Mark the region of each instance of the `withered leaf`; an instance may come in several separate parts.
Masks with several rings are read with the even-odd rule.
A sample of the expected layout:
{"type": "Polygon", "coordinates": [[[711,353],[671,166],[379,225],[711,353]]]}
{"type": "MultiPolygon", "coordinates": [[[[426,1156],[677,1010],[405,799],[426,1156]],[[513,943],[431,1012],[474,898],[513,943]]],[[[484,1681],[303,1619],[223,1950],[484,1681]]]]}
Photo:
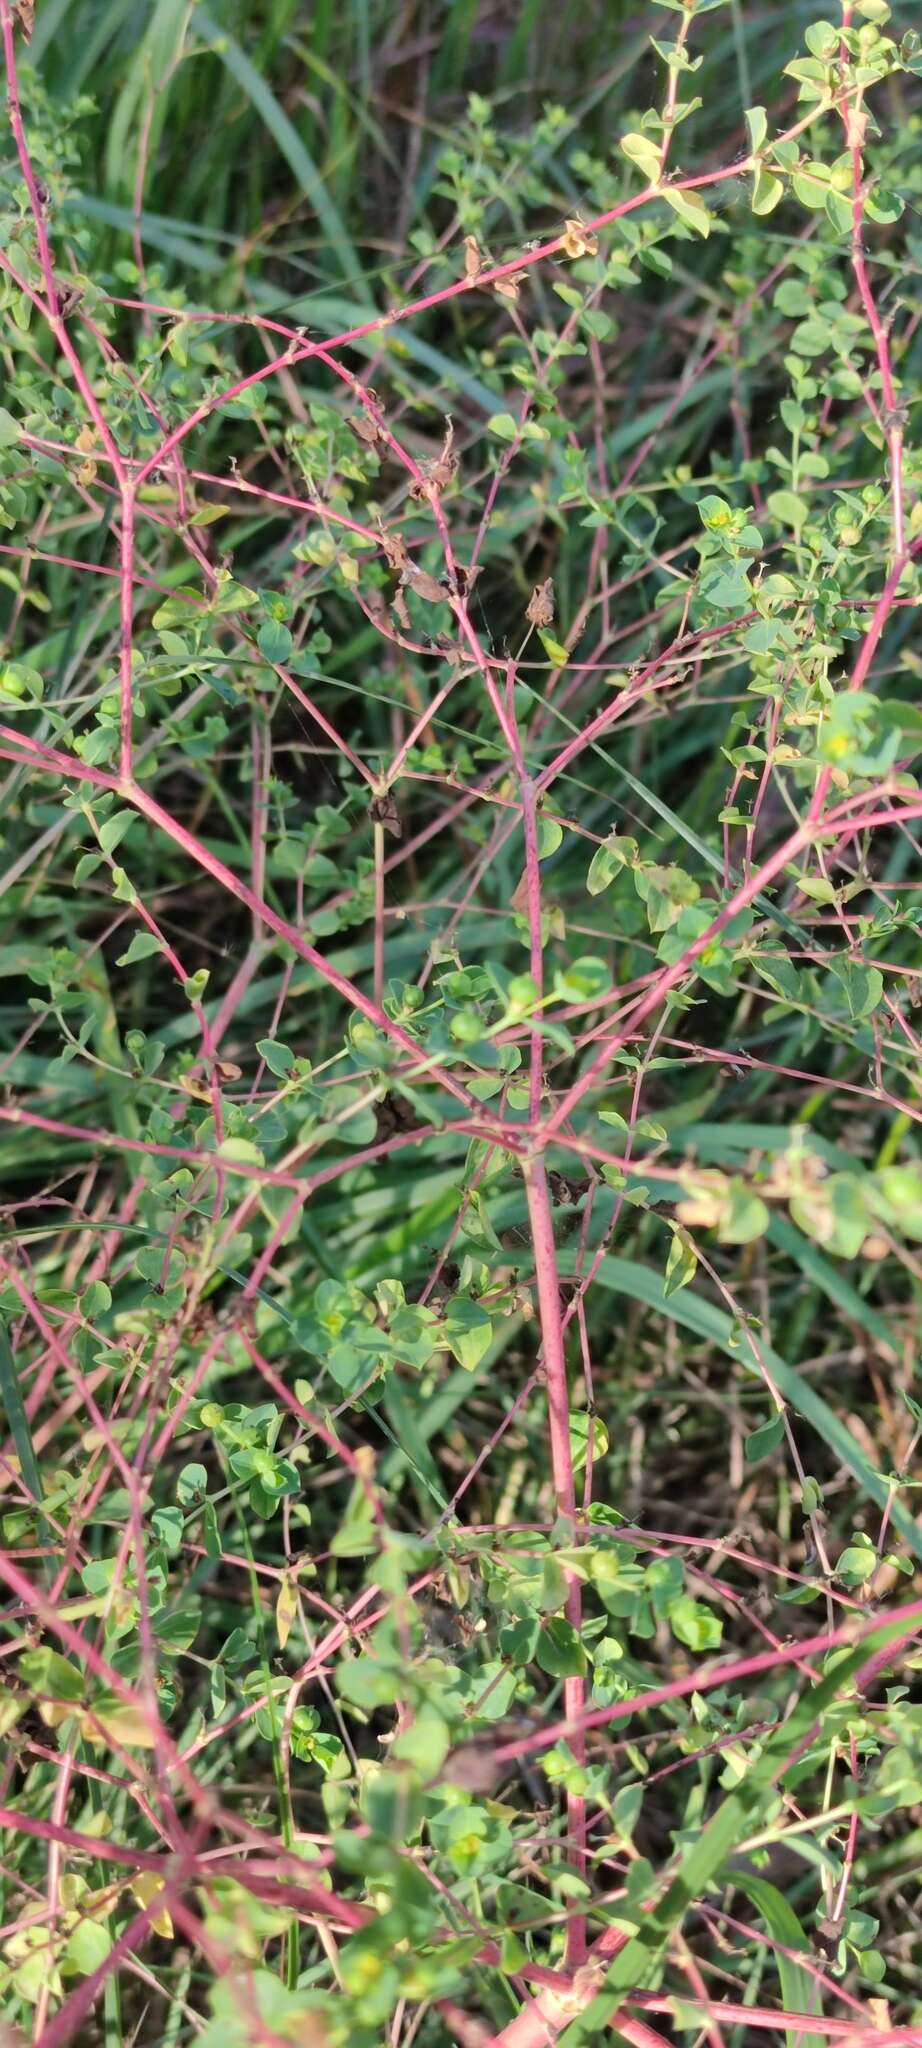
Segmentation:
{"type": "Polygon", "coordinates": [[[35,0],[15,0],[14,12],[25,41],[29,41],[33,32],[35,7],[35,0]]]}
{"type": "Polygon", "coordinates": [[[402,573],[401,582],[403,586],[411,588],[415,594],[427,602],[444,603],[448,601],[448,593],[439,581],[428,572],[409,562],[402,573]]]}
{"type": "Polygon", "coordinates": [[[518,302],[522,285],[525,281],[527,273],[521,270],[495,280],[494,289],[497,294],[513,302],[518,302]]]}
{"type": "Polygon", "coordinates": [[[598,251],[598,238],[593,232],[587,229],[577,216],[565,219],[562,242],[563,252],[572,259],[595,255],[598,251]]]}
{"type": "Polygon", "coordinates": [[[520,915],[527,915],[528,905],[528,881],[527,870],[523,870],[519,880],[510,898],[510,907],[513,912],[520,915]]]}
{"type": "Polygon", "coordinates": [[[212,1097],[209,1089],[205,1082],[191,1070],[178,1076],[179,1086],[196,1100],[210,1104],[212,1097]]]}
{"type": "Polygon", "coordinates": [[[503,1767],[496,1762],[493,1749],[473,1742],[460,1745],[449,1753],[438,1775],[438,1781],[450,1784],[475,1795],[490,1795],[494,1793],[504,1774],[503,1767]]]}
{"type": "Polygon", "coordinates": [[[398,1132],[422,1128],[421,1121],[411,1102],[397,1092],[384,1095],[374,1107],[376,1123],[376,1141],[387,1140],[398,1132]]]}
{"type": "Polygon", "coordinates": [[[392,569],[398,572],[405,570],[410,566],[410,559],[402,535],[398,532],[388,532],[381,526],[379,533],[381,547],[392,569]]]}
{"type": "Polygon", "coordinates": [[[348,416],[347,424],[352,432],[360,441],[369,446],[375,448],[381,444],[382,437],[378,424],[369,414],[364,411],[360,414],[348,416]]]}
{"type": "Polygon", "coordinates": [[[465,275],[469,283],[476,282],[484,267],[484,261],[475,236],[471,234],[464,237],[464,246],[465,256],[464,261],[465,275]]]}
{"type": "Polygon", "coordinates": [[[421,477],[410,484],[410,496],[417,501],[425,500],[434,492],[440,494],[450,486],[458,471],[459,459],[453,448],[454,436],[453,424],[450,418],[446,422],[445,438],[438,457],[421,465],[421,477]]]}
{"type": "Polygon", "coordinates": [[[379,823],[396,838],[402,837],[402,826],[392,792],[389,790],[383,794],[374,796],[369,804],[368,811],[369,818],[375,823],[379,823]]]}
{"type": "Polygon", "coordinates": [[[216,1079],[223,1085],[239,1080],[242,1075],[242,1069],[236,1062],[219,1059],[214,1062],[214,1071],[216,1079]]]}
{"type": "Polygon", "coordinates": [[[825,1916],[817,1921],[816,1947],[833,1960],[837,1954],[845,1925],[844,1917],[825,1916]]]}
{"type": "MultiPolygon", "coordinates": [[[[136,1901],[142,1908],[154,1902],[166,1888],[165,1879],[153,1870],[140,1871],[130,1881],[129,1888],[136,1901]]],[[[170,1913],[162,1906],[150,1919],[151,1930],[164,1938],[169,1939],[173,1932],[173,1924],[170,1913]]]]}
{"type": "Polygon", "coordinates": [[[545,581],[535,587],[526,608],[526,617],[530,623],[538,627],[546,627],[553,623],[555,615],[555,605],[553,581],[549,576],[545,581]]]}
{"type": "Polygon", "coordinates": [[[298,1599],[296,1585],[291,1574],[285,1573],[282,1578],[276,1603],[275,1614],[276,1630],[280,1648],[284,1650],[298,1613],[298,1599]]]}
{"type": "Polygon", "coordinates": [[[441,451],[430,472],[430,480],[439,491],[446,489],[456,476],[459,465],[459,458],[454,449],[454,427],[450,416],[446,421],[446,432],[441,451]]]}
{"type": "Polygon", "coordinates": [[[463,564],[456,564],[456,585],[459,596],[464,597],[469,593],[480,572],[480,564],[471,567],[463,564]]]}

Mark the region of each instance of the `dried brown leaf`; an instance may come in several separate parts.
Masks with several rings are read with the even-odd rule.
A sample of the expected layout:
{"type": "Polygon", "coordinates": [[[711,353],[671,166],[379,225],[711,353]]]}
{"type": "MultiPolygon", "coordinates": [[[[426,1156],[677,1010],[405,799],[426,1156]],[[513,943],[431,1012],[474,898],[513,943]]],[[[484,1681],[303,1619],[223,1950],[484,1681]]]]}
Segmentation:
{"type": "Polygon", "coordinates": [[[381,795],[377,795],[371,799],[368,812],[369,818],[374,822],[380,824],[398,840],[402,835],[402,826],[392,793],[388,791],[381,795]]]}
{"type": "Polygon", "coordinates": [[[377,422],[365,411],[348,417],[347,424],[356,438],[366,445],[376,449],[381,443],[383,438],[377,422]]]}
{"type": "Polygon", "coordinates": [[[468,595],[480,573],[480,564],[471,567],[461,564],[456,564],[456,583],[459,596],[464,597],[468,595]]]}
{"type": "Polygon", "coordinates": [[[458,471],[459,459],[454,449],[454,433],[453,424],[450,418],[446,421],[446,432],[444,441],[438,457],[421,465],[420,477],[410,484],[410,496],[418,501],[429,498],[433,493],[442,494],[450,486],[458,471]]]}
{"type": "Polygon", "coordinates": [[[494,287],[496,293],[514,303],[518,301],[521,288],[526,278],[527,272],[515,272],[495,280],[494,287]]]}
{"type": "Polygon", "coordinates": [[[197,1101],[211,1104],[211,1092],[203,1080],[192,1070],[178,1077],[179,1086],[197,1101]]]}
{"type": "Polygon", "coordinates": [[[446,432],[441,451],[430,472],[430,480],[439,491],[446,489],[455,478],[459,465],[459,458],[454,448],[454,427],[450,416],[446,421],[446,432]]]}
{"type": "Polygon", "coordinates": [[[214,1068],[215,1077],[221,1085],[229,1084],[242,1078],[242,1069],[237,1063],[220,1059],[215,1061],[214,1068]]]}
{"type": "Polygon", "coordinates": [[[464,237],[464,246],[465,256],[464,260],[465,276],[469,283],[475,283],[480,276],[484,267],[484,261],[475,236],[470,234],[464,237]]]}
{"type": "Polygon", "coordinates": [[[536,586],[526,608],[526,617],[530,623],[538,627],[547,627],[553,623],[555,615],[555,599],[552,579],[548,577],[544,582],[536,586]]]}
{"type": "Polygon", "coordinates": [[[528,884],[527,871],[523,870],[522,874],[510,899],[510,907],[514,913],[526,915],[528,907],[528,884]]]}
{"type": "Polygon", "coordinates": [[[285,1649],[292,1627],[298,1615],[298,1599],[296,1585],[292,1576],[286,1572],[282,1579],[276,1603],[275,1614],[276,1630],[280,1649],[285,1649]]]}
{"type": "Polygon", "coordinates": [[[379,532],[381,546],[391,568],[398,573],[412,566],[402,535],[398,532],[388,532],[382,527],[379,532]]]}
{"type": "Polygon", "coordinates": [[[411,563],[403,572],[401,580],[403,586],[411,588],[417,596],[427,602],[444,603],[448,601],[448,593],[439,581],[428,572],[411,563]]]}
{"type": "Polygon", "coordinates": [[[598,253],[598,237],[585,227],[577,215],[566,219],[563,232],[563,252],[573,260],[586,256],[592,256],[598,253]]]}

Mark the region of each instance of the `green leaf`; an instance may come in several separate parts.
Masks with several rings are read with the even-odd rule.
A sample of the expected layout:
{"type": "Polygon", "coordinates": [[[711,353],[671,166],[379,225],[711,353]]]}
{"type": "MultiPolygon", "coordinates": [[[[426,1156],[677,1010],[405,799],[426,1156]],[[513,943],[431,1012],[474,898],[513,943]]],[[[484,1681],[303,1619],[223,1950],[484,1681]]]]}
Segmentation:
{"type": "Polygon", "coordinates": [[[138,1273],[153,1286],[166,1288],[177,1284],[182,1278],[186,1269],[186,1259],[178,1249],[154,1244],[141,1246],[135,1257],[135,1267],[138,1273]]]}
{"type": "Polygon", "coordinates": [[[89,1976],[104,1964],[113,1945],[113,1937],[104,1921],[83,1917],[68,1937],[64,1953],[64,1967],[83,1976],[89,1976]]]}
{"type": "Polygon", "coordinates": [[[187,1508],[197,1504],[206,1494],[208,1483],[208,1475],[205,1467],[201,1463],[193,1462],[185,1465],[180,1471],[176,1484],[176,1496],[180,1505],[187,1508]]]}
{"type": "Polygon", "coordinates": [[[640,854],[636,839],[613,834],[597,848],[591,862],[586,881],[587,892],[594,897],[606,889],[623,866],[633,864],[640,854]]]}
{"type": "Polygon", "coordinates": [[[819,19],[807,25],[804,31],[804,42],[811,54],[823,61],[831,61],[836,55],[839,48],[841,30],[827,19],[819,19]]]}
{"type": "Polygon", "coordinates": [[[809,509],[804,499],[789,490],[779,490],[770,494],[767,500],[767,508],[781,524],[789,526],[798,534],[809,515],[809,509]]]}
{"type": "Polygon", "coordinates": [[[769,1212],[764,1202],[738,1177],[734,1177],[727,1188],[725,1204],[717,1226],[717,1234],[720,1242],[730,1244],[747,1244],[764,1235],[769,1223],[769,1212]]]}
{"type": "Polygon", "coordinates": [[[489,1348],[492,1337],[492,1321],[486,1310],[470,1297],[458,1294],[448,1304],[442,1326],[442,1333],[449,1348],[461,1367],[466,1371],[474,1371],[489,1348]]]}
{"type": "Polygon", "coordinates": [[[611,984],[611,974],[607,965],[602,959],[595,956],[580,956],[563,969],[558,969],[554,978],[554,990],[559,999],[568,1003],[596,1000],[608,991],[611,984]]]}
{"type": "Polygon", "coordinates": [[[261,1039],[256,1041],[256,1051],[272,1073],[279,1079],[286,1079],[294,1064],[295,1055],[287,1045],[271,1039],[261,1039]]]}
{"type": "MultiPolygon", "coordinates": [[[[201,1624],[200,1602],[192,1600],[180,1607],[155,1612],[151,1618],[151,1625],[158,1644],[168,1653],[176,1654],[189,1648],[195,1640],[201,1624]]],[[[176,1510],[166,1510],[167,1514],[176,1510]]]]}
{"type": "Polygon", "coordinates": [[[758,1462],[777,1448],[784,1438],[784,1418],[782,1413],[778,1413],[746,1436],[744,1444],[745,1463],[753,1464],[758,1462]]]}
{"type": "Polygon", "coordinates": [[[119,844],[135,821],[136,813],[130,810],[121,810],[104,819],[98,828],[98,837],[100,845],[105,853],[112,853],[119,844]]]}
{"type": "MultiPolygon", "coordinates": [[[[882,1168],[868,1178],[866,1186],[867,1197],[871,1210],[891,1227],[914,1239],[922,1239],[922,1165],[912,1160],[882,1168]]],[[[883,1321],[881,1334],[887,1331],[887,1325],[883,1321]]]]}
{"type": "Polygon", "coordinates": [[[569,651],[564,645],[546,630],[540,629],[538,635],[545,652],[555,667],[565,667],[569,660],[569,651]]]}
{"type": "Polygon", "coordinates": [[[757,155],[765,140],[768,130],[768,124],[765,108],[760,105],[746,110],[745,118],[749,139],[750,149],[753,155],[757,155]]]}
{"type": "Polygon", "coordinates": [[[76,1702],[84,1698],[85,1686],[84,1676],[80,1668],[49,1647],[26,1652],[19,1660],[18,1671],[23,1684],[38,1698],[59,1702],[76,1702]]]}
{"type": "Polygon", "coordinates": [[[837,1577],[846,1585],[860,1585],[872,1576],[878,1565],[877,1551],[868,1537],[862,1536],[855,1539],[853,1543],[841,1552],[835,1568],[837,1577]]]}
{"type": "Polygon", "coordinates": [[[21,431],[19,426],[13,415],[5,408],[0,405],[0,448],[5,448],[17,445],[20,439],[21,431]]]}
{"type": "Polygon", "coordinates": [[[583,1676],[587,1667],[586,1653],[578,1632],[564,1617],[556,1616],[547,1621],[541,1629],[535,1654],[538,1666],[550,1676],[562,1678],[583,1676]]]}
{"type": "Polygon", "coordinates": [[[744,611],[751,607],[752,593],[745,564],[740,563],[727,563],[710,567],[702,571],[699,586],[701,598],[720,612],[744,611]]]}
{"type": "Polygon", "coordinates": [[[184,1525],[184,1517],[181,1508],[168,1506],[155,1510],[151,1518],[153,1528],[157,1539],[164,1547],[170,1555],[176,1555],[180,1549],[184,1525]]]}
{"type": "Polygon", "coordinates": [[[716,1649],[722,1640],[723,1626],[721,1619],[710,1608],[684,1593],[679,1599],[670,1604],[668,1615],[670,1627],[677,1639],[690,1649],[697,1651],[716,1649]]]}
{"type": "Polygon", "coordinates": [[[660,149],[650,136],[640,132],[630,131],[621,138],[618,145],[622,152],[639,168],[649,184],[658,185],[661,173],[661,162],[660,149]]]}
{"type": "Polygon", "coordinates": [[[107,1283],[100,1278],[89,1282],[82,1292],[80,1298],[80,1308],[83,1315],[88,1321],[99,1315],[105,1313],[112,1307],[112,1293],[107,1283]]]}
{"type": "Polygon", "coordinates": [[[783,181],[760,164],[754,174],[751,204],[753,214],[763,218],[772,212],[784,196],[784,186],[783,181]]]}
{"type": "Polygon", "coordinates": [[[820,162],[808,162],[792,173],[792,184],[795,195],[802,204],[813,210],[824,209],[831,182],[829,167],[820,162]]]}
{"type": "Polygon", "coordinates": [[[540,859],[547,858],[558,849],[563,839],[563,827],[555,818],[539,816],[537,822],[538,853],[540,859]]]}
{"type": "Polygon", "coordinates": [[[872,1014],[880,1005],[884,990],[883,975],[878,968],[847,960],[833,962],[832,971],[844,994],[849,1014],[856,1021],[872,1014]]]}
{"type": "Polygon", "coordinates": [[[601,1457],[605,1456],[609,1448],[609,1435],[602,1418],[597,1415],[590,1416],[581,1411],[572,1411],[569,1420],[569,1428],[572,1470],[575,1476],[583,1471],[587,1465],[590,1443],[592,1447],[593,1468],[601,1457]]]}
{"type": "Polygon", "coordinates": [[[873,1215],[870,1183],[858,1175],[844,1172],[829,1176],[792,1195],[790,1202],[790,1213],[793,1220],[801,1229],[835,1255],[850,1259],[857,1256],[870,1229],[873,1215]]]}
{"type": "Polygon", "coordinates": [[[403,1673],[398,1669],[392,1669],[370,1654],[363,1654],[356,1657],[342,1660],[337,1669],[336,1678],[337,1690],[343,1699],[368,1711],[395,1703],[403,1691],[403,1673]]]}
{"type": "Polygon", "coordinates": [[[845,194],[831,187],[825,197],[825,210],[827,217],[837,233],[844,236],[851,233],[853,226],[853,213],[852,204],[845,194]]]}
{"type": "Polygon", "coordinates": [[[711,217],[706,204],[700,194],[694,191],[683,191],[673,186],[663,185],[661,189],[661,195],[683,223],[703,238],[709,237],[711,226],[711,217]]]}
{"type": "Polygon", "coordinates": [[[681,1225],[673,1223],[670,1227],[672,1234],[665,1272],[664,1293],[667,1298],[691,1282],[694,1278],[698,1264],[697,1252],[687,1230],[681,1225]]]}
{"type": "Polygon", "coordinates": [[[257,643],[259,650],[269,663],[286,663],[293,648],[293,637],[287,625],[271,618],[262,624],[257,635],[257,643]]]}
{"type": "Polygon", "coordinates": [[[654,863],[643,863],[634,867],[634,882],[637,893],[646,905],[650,932],[663,932],[675,924],[684,908],[692,906],[698,902],[701,892],[699,883],[679,867],[662,866],[654,863]]]}
{"type": "Polygon", "coordinates": [[[118,957],[116,964],[121,967],[129,965],[162,951],[162,944],[158,935],[146,930],[135,932],[125,953],[118,957]]]}
{"type": "Polygon", "coordinates": [[[216,1158],[238,1165],[260,1167],[265,1164],[264,1156],[260,1149],[252,1140],[239,1136],[224,1139],[217,1149],[216,1158]]]}

